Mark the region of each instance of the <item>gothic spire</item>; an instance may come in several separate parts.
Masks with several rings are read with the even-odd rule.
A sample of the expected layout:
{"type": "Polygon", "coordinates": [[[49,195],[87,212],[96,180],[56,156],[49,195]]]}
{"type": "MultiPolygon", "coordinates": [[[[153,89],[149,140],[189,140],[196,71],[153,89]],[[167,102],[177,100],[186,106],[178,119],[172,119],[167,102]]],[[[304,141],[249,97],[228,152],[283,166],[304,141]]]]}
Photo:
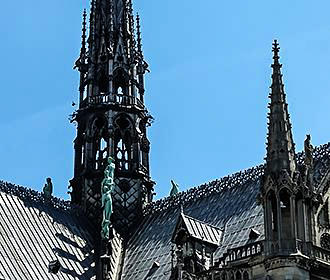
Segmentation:
{"type": "Polygon", "coordinates": [[[138,52],[139,56],[143,59],[142,47],[141,32],[140,18],[138,13],[136,18],[137,24],[137,44],[138,52]]]}
{"type": "Polygon", "coordinates": [[[95,0],[92,0],[91,3],[90,13],[89,22],[89,36],[88,40],[89,50],[91,50],[92,49],[94,33],[94,26],[95,8],[95,0]]]}
{"type": "Polygon", "coordinates": [[[273,63],[271,66],[273,70],[272,79],[271,92],[269,96],[270,100],[268,107],[270,110],[268,114],[268,120],[269,118],[268,126],[267,149],[267,154],[266,161],[267,165],[266,170],[270,173],[278,173],[284,169],[288,171],[290,175],[296,169],[295,154],[295,146],[292,135],[290,119],[288,111],[288,106],[286,102],[286,96],[282,79],[281,69],[282,65],[279,61],[279,52],[280,48],[277,40],[274,40],[272,51],[273,51],[273,63]]]}
{"type": "Polygon", "coordinates": [[[83,16],[82,38],[82,44],[80,56],[83,57],[85,57],[86,53],[86,18],[87,16],[86,9],[84,9],[83,16]]]}

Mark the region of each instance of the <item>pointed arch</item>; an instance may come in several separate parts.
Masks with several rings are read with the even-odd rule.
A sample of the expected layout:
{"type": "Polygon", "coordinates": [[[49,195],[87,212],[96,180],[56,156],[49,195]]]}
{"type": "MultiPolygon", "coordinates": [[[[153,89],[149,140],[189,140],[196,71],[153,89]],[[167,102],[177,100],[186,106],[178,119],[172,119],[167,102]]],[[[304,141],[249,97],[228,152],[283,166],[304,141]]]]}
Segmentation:
{"type": "Polygon", "coordinates": [[[105,69],[102,69],[99,74],[98,78],[98,82],[99,90],[101,94],[105,94],[108,93],[109,87],[109,79],[105,69]]]}
{"type": "Polygon", "coordinates": [[[93,168],[96,170],[103,170],[105,163],[106,165],[107,158],[109,155],[109,144],[108,125],[108,121],[106,120],[104,116],[95,116],[97,117],[93,118],[90,124],[91,128],[90,130],[92,142],[92,156],[93,168]]]}
{"type": "Polygon", "coordinates": [[[304,202],[303,195],[300,191],[296,194],[295,199],[295,219],[296,233],[297,239],[302,240],[300,241],[305,241],[305,221],[306,219],[304,211],[304,206],[305,208],[304,202]]]}
{"type": "Polygon", "coordinates": [[[268,230],[273,240],[276,239],[277,239],[278,234],[278,220],[277,215],[278,211],[277,206],[277,201],[275,192],[271,189],[267,194],[267,198],[266,202],[267,212],[268,230]]]}
{"type": "Polygon", "coordinates": [[[116,164],[116,168],[121,171],[129,171],[132,169],[133,155],[132,138],[133,140],[133,128],[132,121],[127,114],[119,114],[114,121],[115,131],[114,136],[115,158],[116,164]]]}
{"type": "Polygon", "coordinates": [[[128,89],[129,87],[129,78],[128,74],[123,68],[119,67],[114,70],[113,79],[113,84],[115,92],[113,93],[118,94],[125,95],[129,95],[128,89]]]}
{"type": "Polygon", "coordinates": [[[293,221],[291,219],[291,207],[292,209],[291,200],[291,194],[290,190],[285,187],[283,187],[279,192],[280,207],[281,219],[281,230],[282,238],[284,242],[281,243],[286,244],[288,244],[289,240],[293,237],[292,235],[292,231],[291,226],[293,221]]]}

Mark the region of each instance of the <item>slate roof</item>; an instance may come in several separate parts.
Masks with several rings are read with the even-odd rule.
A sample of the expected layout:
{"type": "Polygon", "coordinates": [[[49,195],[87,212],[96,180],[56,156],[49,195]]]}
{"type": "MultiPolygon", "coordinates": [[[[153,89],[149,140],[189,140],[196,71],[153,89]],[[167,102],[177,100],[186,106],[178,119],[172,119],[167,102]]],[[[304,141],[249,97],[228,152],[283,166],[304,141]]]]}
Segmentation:
{"type": "MultiPolygon", "coordinates": [[[[215,260],[219,259],[230,249],[246,245],[251,242],[249,236],[252,228],[261,234],[253,242],[264,240],[263,206],[257,204],[257,196],[260,190],[261,175],[264,171],[264,164],[211,182],[178,194],[174,197],[170,197],[154,202],[147,207],[143,222],[127,245],[123,267],[122,280],[145,279],[160,279],[165,280],[170,278],[171,270],[171,252],[172,248],[171,238],[180,214],[180,205],[184,205],[184,213],[199,220],[224,230],[222,242],[215,253],[215,260]],[[152,269],[154,262],[158,262],[160,266],[156,270],[152,269]]],[[[317,190],[324,176],[330,169],[330,143],[315,148],[314,154],[314,180],[317,190]]],[[[304,155],[300,152],[297,156],[298,165],[303,163],[304,155]]]]}
{"type": "Polygon", "coordinates": [[[190,236],[197,239],[208,243],[214,245],[219,246],[220,244],[221,239],[223,231],[222,230],[218,228],[200,221],[182,213],[181,212],[179,223],[182,221],[184,224],[190,236]]]}
{"type": "MultiPolygon", "coordinates": [[[[122,276],[118,279],[126,280],[169,279],[171,271],[171,251],[173,247],[171,240],[178,218],[181,214],[180,206],[183,205],[186,221],[191,224],[192,228],[200,228],[207,223],[207,228],[218,227],[222,232],[222,241],[215,253],[215,260],[220,259],[227,250],[245,245],[250,242],[249,236],[252,228],[261,234],[253,242],[264,240],[263,212],[262,206],[257,204],[256,198],[260,188],[260,179],[265,167],[261,165],[256,167],[228,176],[164,199],[153,202],[145,209],[144,217],[140,225],[126,245],[117,233],[112,241],[111,271],[113,280],[117,274],[122,276]],[[156,261],[159,265],[154,266],[156,261]]],[[[70,206],[67,202],[54,198],[50,201],[46,200],[40,193],[8,183],[0,181],[0,278],[13,280],[18,279],[95,279],[95,264],[93,254],[93,231],[88,221],[70,206]],[[48,272],[48,266],[49,262],[56,259],[60,261],[62,267],[59,273],[55,275],[48,272]]],[[[330,186],[321,184],[330,169],[330,143],[317,148],[314,152],[314,180],[316,188],[319,192],[325,193],[330,186]]],[[[298,164],[303,163],[303,153],[297,155],[298,164]]]]}
{"type": "Polygon", "coordinates": [[[93,240],[89,230],[90,226],[84,217],[77,215],[70,207],[68,203],[55,198],[51,200],[46,200],[37,192],[5,182],[0,181],[0,279],[12,280],[19,279],[35,280],[40,279],[95,279],[93,248],[93,240]],[[52,274],[48,272],[48,262],[58,259],[61,265],[60,271],[56,274],[52,274]]]}

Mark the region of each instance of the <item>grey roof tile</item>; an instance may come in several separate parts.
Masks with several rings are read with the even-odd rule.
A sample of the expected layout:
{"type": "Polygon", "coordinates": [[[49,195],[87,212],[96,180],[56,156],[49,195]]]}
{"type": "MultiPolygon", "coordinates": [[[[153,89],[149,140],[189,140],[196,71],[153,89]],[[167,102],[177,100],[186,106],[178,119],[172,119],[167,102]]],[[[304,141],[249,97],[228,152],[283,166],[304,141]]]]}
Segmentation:
{"type": "MultiPolygon", "coordinates": [[[[245,245],[249,242],[249,235],[251,228],[256,230],[261,234],[255,241],[264,240],[263,208],[255,202],[260,188],[260,178],[265,167],[261,165],[254,168],[228,176],[178,194],[174,197],[170,197],[154,202],[147,207],[142,225],[137,229],[135,234],[128,243],[123,268],[122,280],[141,279],[160,279],[164,280],[169,279],[171,268],[171,238],[178,218],[180,214],[180,205],[184,205],[184,213],[194,218],[224,230],[223,239],[215,254],[216,259],[221,257],[229,249],[245,245]],[[153,274],[149,275],[154,260],[159,262],[160,266],[153,274]]],[[[316,148],[314,152],[315,167],[314,172],[314,180],[317,187],[330,166],[330,145],[329,143],[316,148]]],[[[299,164],[303,162],[304,155],[301,153],[296,156],[299,164]]],[[[198,228],[191,224],[191,230],[198,232],[198,228]]]]}
{"type": "Polygon", "coordinates": [[[8,183],[0,181],[0,254],[1,258],[0,263],[0,269],[5,279],[26,279],[92,279],[95,277],[92,230],[90,226],[83,216],[76,215],[66,203],[55,198],[50,201],[46,201],[41,195],[36,192],[8,183]],[[59,273],[55,275],[48,272],[48,266],[49,262],[57,259],[60,261],[62,267],[59,273]]]}

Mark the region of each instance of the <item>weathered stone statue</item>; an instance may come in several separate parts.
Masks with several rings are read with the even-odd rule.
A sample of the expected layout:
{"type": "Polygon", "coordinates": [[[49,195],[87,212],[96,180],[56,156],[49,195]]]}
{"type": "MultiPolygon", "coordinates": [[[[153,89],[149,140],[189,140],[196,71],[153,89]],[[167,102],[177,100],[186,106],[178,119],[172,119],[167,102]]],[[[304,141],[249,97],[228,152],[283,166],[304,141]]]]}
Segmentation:
{"type": "Polygon", "coordinates": [[[102,198],[103,217],[101,235],[102,239],[106,239],[105,240],[109,239],[109,233],[110,219],[112,212],[112,200],[111,193],[113,189],[114,185],[114,175],[115,163],[114,165],[113,160],[110,156],[108,159],[108,164],[104,172],[104,178],[101,184],[102,198]]]}
{"type": "Polygon", "coordinates": [[[304,142],[305,160],[304,162],[306,166],[307,166],[311,167],[313,164],[313,145],[311,143],[311,137],[308,133],[304,142]]]}
{"type": "Polygon", "coordinates": [[[179,185],[172,180],[171,179],[172,188],[170,192],[170,196],[175,196],[179,191],[179,185]]]}
{"type": "Polygon", "coordinates": [[[48,177],[46,180],[46,183],[43,189],[43,194],[48,198],[52,196],[53,188],[53,187],[52,183],[51,178],[48,177]]]}

